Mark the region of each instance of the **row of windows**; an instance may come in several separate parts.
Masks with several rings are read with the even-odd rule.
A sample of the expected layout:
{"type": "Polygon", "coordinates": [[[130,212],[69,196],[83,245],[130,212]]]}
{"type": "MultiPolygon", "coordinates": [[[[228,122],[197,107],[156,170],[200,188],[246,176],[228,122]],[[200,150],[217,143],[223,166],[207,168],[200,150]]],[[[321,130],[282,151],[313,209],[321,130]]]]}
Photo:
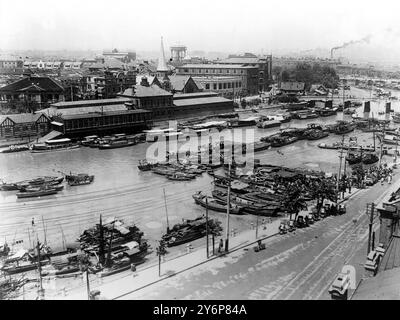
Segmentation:
{"type": "MultiPolygon", "coordinates": [[[[214,90],[231,89],[236,88],[240,88],[242,87],[242,83],[240,82],[230,82],[226,83],[212,83],[212,89],[214,90]]],[[[206,90],[211,89],[211,84],[206,82],[205,87],[206,90]]]]}
{"type": "Polygon", "coordinates": [[[194,69],[189,69],[183,68],[185,69],[179,69],[179,72],[182,73],[200,74],[204,73],[205,74],[211,73],[209,74],[223,74],[221,73],[230,74],[244,74],[244,70],[238,69],[202,69],[198,68],[194,69]]]}
{"type": "Polygon", "coordinates": [[[71,120],[65,120],[65,129],[73,129],[86,128],[102,126],[110,125],[114,125],[127,124],[136,122],[140,121],[144,121],[147,119],[146,114],[140,113],[135,114],[122,115],[112,116],[107,116],[100,118],[75,119],[71,120]]]}

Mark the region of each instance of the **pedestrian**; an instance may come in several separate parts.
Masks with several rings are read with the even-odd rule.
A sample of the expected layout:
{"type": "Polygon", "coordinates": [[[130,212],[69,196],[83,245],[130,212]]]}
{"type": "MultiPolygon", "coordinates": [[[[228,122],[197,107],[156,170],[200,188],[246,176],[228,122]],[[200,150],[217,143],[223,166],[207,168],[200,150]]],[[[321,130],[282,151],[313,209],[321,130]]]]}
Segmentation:
{"type": "Polygon", "coordinates": [[[389,172],[388,179],[388,183],[391,184],[392,176],[391,172],[390,174],[389,172]]]}
{"type": "Polygon", "coordinates": [[[381,181],[381,185],[385,184],[384,183],[385,178],[386,177],[382,176],[381,181]]]}
{"type": "Polygon", "coordinates": [[[223,241],[221,237],[218,250],[218,253],[221,253],[223,248],[223,241]]]}
{"type": "Polygon", "coordinates": [[[254,224],[255,223],[251,222],[251,227],[252,231],[254,228],[254,224]]]}

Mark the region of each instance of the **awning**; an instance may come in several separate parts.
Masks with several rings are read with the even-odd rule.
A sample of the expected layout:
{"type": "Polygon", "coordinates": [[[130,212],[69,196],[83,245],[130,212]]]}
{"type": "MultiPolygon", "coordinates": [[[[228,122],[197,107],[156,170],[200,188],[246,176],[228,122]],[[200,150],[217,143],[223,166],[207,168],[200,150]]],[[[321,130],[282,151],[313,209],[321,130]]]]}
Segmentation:
{"type": "Polygon", "coordinates": [[[53,125],[59,126],[63,126],[63,123],[58,122],[54,121],[50,123],[53,125]]]}

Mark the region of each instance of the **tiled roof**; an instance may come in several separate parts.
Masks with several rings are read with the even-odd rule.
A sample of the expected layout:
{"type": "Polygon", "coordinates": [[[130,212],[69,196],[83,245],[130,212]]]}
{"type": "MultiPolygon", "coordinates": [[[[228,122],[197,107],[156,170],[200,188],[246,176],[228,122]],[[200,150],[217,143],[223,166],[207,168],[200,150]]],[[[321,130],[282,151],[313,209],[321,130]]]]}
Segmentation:
{"type": "Polygon", "coordinates": [[[1,123],[7,118],[8,118],[14,122],[17,123],[26,123],[35,122],[39,119],[42,114],[22,113],[20,114],[0,115],[0,123],[1,123]]]}
{"type": "Polygon", "coordinates": [[[161,96],[172,96],[172,94],[160,88],[156,85],[148,86],[150,87],[142,86],[137,84],[136,86],[135,84],[135,89],[131,88],[126,89],[120,96],[137,97],[142,97],[161,96]]]}
{"type": "Polygon", "coordinates": [[[0,88],[0,93],[9,92],[15,92],[19,90],[27,88],[33,85],[39,86],[39,87],[48,92],[52,92],[61,93],[64,91],[63,87],[56,81],[49,77],[36,77],[26,77],[8,85],[4,87],[0,88]]]}
{"type": "Polygon", "coordinates": [[[176,106],[180,106],[197,105],[219,103],[232,103],[232,100],[217,96],[218,97],[201,97],[193,99],[184,99],[174,100],[173,104],[176,106]]]}
{"type": "Polygon", "coordinates": [[[190,76],[180,75],[170,75],[169,78],[172,88],[177,91],[183,91],[184,88],[187,82],[190,78],[190,76]]]}

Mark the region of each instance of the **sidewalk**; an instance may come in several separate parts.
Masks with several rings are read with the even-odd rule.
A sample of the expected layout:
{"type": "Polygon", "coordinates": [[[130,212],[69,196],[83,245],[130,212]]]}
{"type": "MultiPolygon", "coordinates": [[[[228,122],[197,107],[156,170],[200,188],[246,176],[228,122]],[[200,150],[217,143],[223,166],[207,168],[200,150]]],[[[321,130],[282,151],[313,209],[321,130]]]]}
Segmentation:
{"type": "MultiPolygon", "coordinates": [[[[148,267],[148,266],[131,273],[121,278],[99,285],[91,285],[90,290],[100,290],[101,296],[107,299],[118,299],[129,293],[139,290],[143,288],[164,280],[172,276],[190,269],[218,258],[223,258],[225,254],[218,255],[217,252],[219,242],[221,237],[215,238],[215,251],[216,255],[212,255],[212,242],[210,236],[210,245],[209,250],[210,256],[207,260],[206,253],[206,246],[196,251],[168,260],[168,255],[165,257],[166,261],[161,263],[161,277],[159,277],[159,272],[158,263],[148,267]]],[[[274,236],[278,234],[278,228],[280,224],[280,218],[270,223],[266,223],[266,229],[260,224],[258,228],[258,236],[256,240],[256,230],[249,230],[236,235],[229,238],[229,253],[245,247],[256,244],[257,240],[262,240],[274,236]]],[[[47,296],[48,299],[87,300],[87,294],[85,286],[76,290],[72,290],[65,295],[47,296]]]]}
{"type": "MultiPolygon", "coordinates": [[[[225,240],[225,232],[221,237],[215,238],[215,251],[216,255],[213,255],[212,241],[210,236],[209,245],[209,259],[206,255],[206,246],[200,248],[194,251],[171,257],[167,254],[161,264],[161,278],[159,275],[159,270],[158,261],[148,265],[139,266],[135,272],[128,271],[108,277],[94,279],[91,275],[90,290],[99,290],[101,293],[101,297],[108,299],[115,299],[122,298],[126,295],[162,281],[175,275],[216,259],[222,259],[227,255],[224,253],[218,255],[217,251],[220,239],[225,240]]],[[[237,250],[247,247],[255,246],[258,240],[263,240],[278,235],[279,226],[282,219],[288,219],[288,217],[283,216],[269,223],[265,224],[265,230],[262,221],[263,217],[259,217],[259,225],[256,239],[256,227],[254,226],[251,230],[247,230],[235,235],[229,234],[229,254],[237,250]]],[[[67,289],[63,294],[62,288],[51,287],[56,282],[48,282],[49,287],[46,291],[46,299],[63,300],[87,300],[86,282],[84,277],[80,276],[82,282],[79,286],[67,289]]],[[[364,189],[354,189],[351,194],[345,193],[344,198],[338,201],[341,203],[349,199],[364,189]]],[[[204,237],[204,244],[206,240],[204,237]]]]}

